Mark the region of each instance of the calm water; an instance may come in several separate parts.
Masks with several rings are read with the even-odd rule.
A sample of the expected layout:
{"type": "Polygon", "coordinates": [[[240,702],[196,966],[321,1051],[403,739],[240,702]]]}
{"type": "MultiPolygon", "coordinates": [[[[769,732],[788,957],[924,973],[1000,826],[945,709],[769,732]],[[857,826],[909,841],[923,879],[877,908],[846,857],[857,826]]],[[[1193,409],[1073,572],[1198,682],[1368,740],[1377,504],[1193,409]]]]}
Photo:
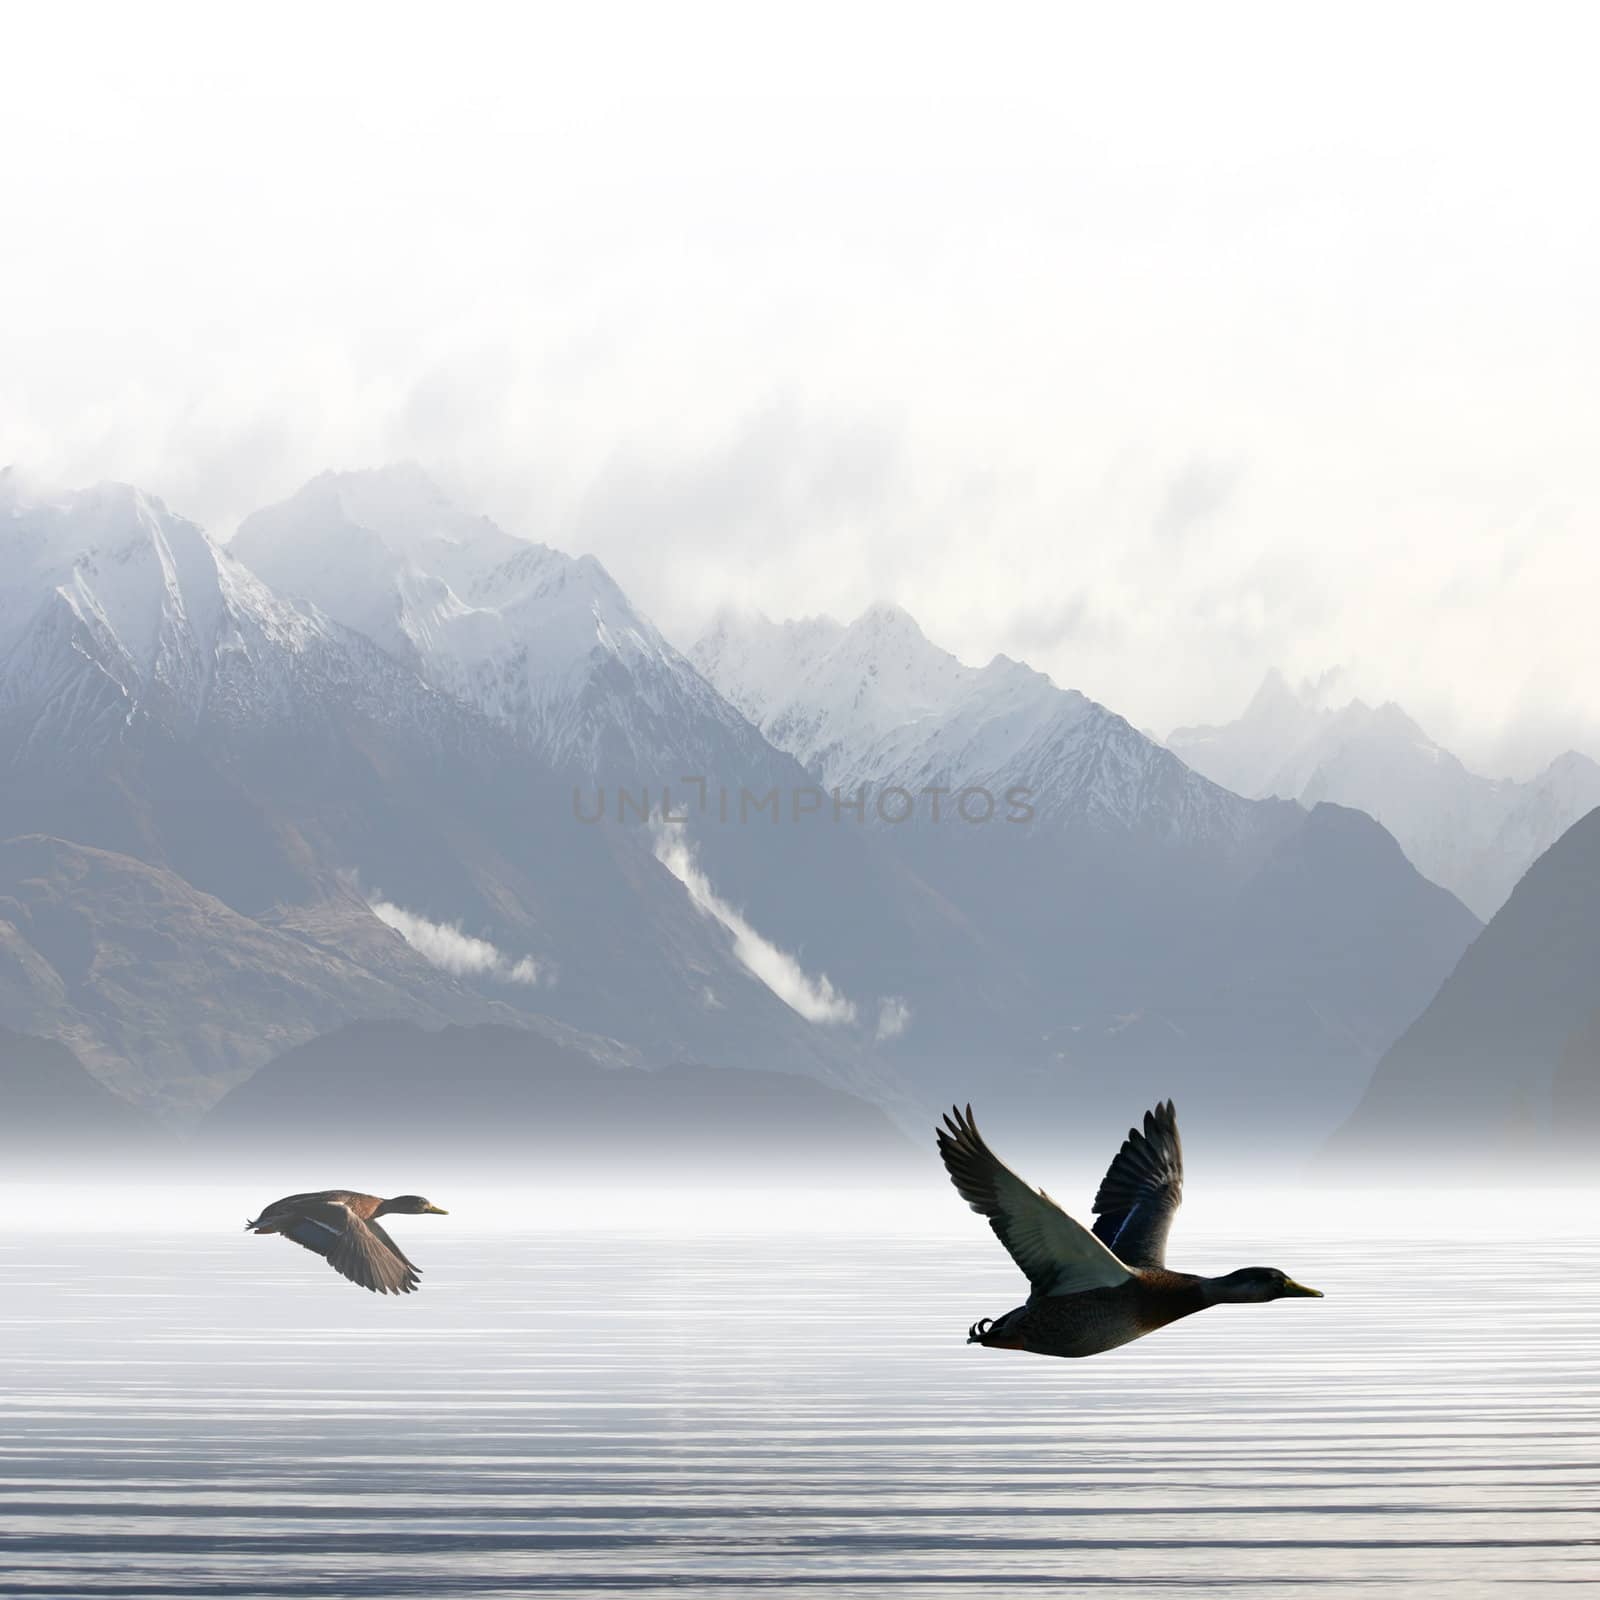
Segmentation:
{"type": "Polygon", "coordinates": [[[731,1239],[645,1227],[519,1235],[476,1232],[467,1216],[394,1224],[427,1271],[424,1292],[403,1302],[366,1296],[287,1243],[210,1230],[162,1236],[16,1233],[0,1238],[3,1431],[0,1435],[0,1594],[40,1596],[464,1596],[534,1594],[1077,1595],[1122,1586],[1137,1593],[1460,1595],[1565,1592],[1600,1577],[1600,1249],[1581,1234],[1548,1245],[1450,1241],[1402,1238],[1381,1215],[1360,1241],[1259,1229],[1270,1251],[1189,1226],[1173,1241],[1176,1264],[1217,1270],[1266,1258],[1328,1291],[1328,1299],[1220,1309],[1089,1363],[966,1348],[965,1325],[1016,1303],[1019,1280],[978,1221],[955,1208],[939,1231],[752,1231],[751,1202],[727,1200],[731,1239]]]}

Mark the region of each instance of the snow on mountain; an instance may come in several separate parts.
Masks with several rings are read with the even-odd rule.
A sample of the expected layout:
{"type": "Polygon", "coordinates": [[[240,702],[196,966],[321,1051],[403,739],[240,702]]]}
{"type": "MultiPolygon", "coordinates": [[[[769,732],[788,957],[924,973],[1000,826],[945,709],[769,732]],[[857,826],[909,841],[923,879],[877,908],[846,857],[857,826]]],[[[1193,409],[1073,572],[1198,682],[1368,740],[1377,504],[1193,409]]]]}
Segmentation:
{"type": "Polygon", "coordinates": [[[25,1011],[74,981],[109,1068],[198,1106],[268,1018],[297,1026],[365,1014],[399,960],[422,982],[471,990],[460,1004],[506,1007],[527,1027],[545,1018],[647,1056],[799,1070],[900,1106],[972,1091],[1027,1106],[1205,1089],[1220,1128],[1342,1115],[1379,1049],[1437,987],[1477,925],[1453,898],[1419,878],[1376,823],[1228,793],[1101,706],[1006,658],[971,668],[929,642],[905,612],[878,607],[853,623],[722,625],[696,653],[732,704],[638,612],[597,563],[522,541],[455,507],[414,469],[322,477],[245,524],[231,552],[131,488],[31,501],[0,479],[0,806],[9,832],[50,835],[104,867],[70,879],[91,920],[73,919],[66,889],[14,933],[26,987],[0,1007],[25,1011]],[[575,772],[598,786],[680,785],[691,774],[772,795],[816,784],[944,789],[947,826],[880,828],[777,806],[748,825],[707,808],[686,824],[700,895],[664,862],[652,829],[574,813],[575,772]],[[170,933],[193,986],[84,987],[94,947],[131,952],[170,933]],[[493,970],[441,975],[363,904],[343,915],[348,882],[379,886],[405,926],[468,943],[493,970]],[[950,800],[963,788],[1026,789],[1037,827],[961,827],[950,800]],[[207,950],[237,964],[213,1006],[203,970],[207,950]],[[525,957],[537,985],[504,981],[525,957]],[[169,1085],[158,1056],[192,1066],[169,1085]]]}
{"type": "Polygon", "coordinates": [[[1165,742],[1193,768],[1236,793],[1248,796],[1272,793],[1281,768],[1311,741],[1324,713],[1330,710],[1340,682],[1337,671],[1292,687],[1280,672],[1269,671],[1241,717],[1225,725],[1177,728],[1165,742]]]}
{"type": "Polygon", "coordinates": [[[826,617],[777,624],[760,615],[722,614],[689,654],[699,669],[777,745],[799,759],[825,787],[847,794],[899,785],[917,796],[934,787],[956,796],[964,787],[986,792],[1000,806],[1008,789],[1025,789],[1036,816],[1227,837],[1250,831],[1252,808],[1199,775],[1110,710],[1003,654],[975,668],[929,641],[913,618],[896,606],[871,607],[848,626],[826,617]]]}
{"type": "MultiPolygon", "coordinates": [[[[1076,1115],[1102,1098],[1196,1092],[1219,1131],[1274,1104],[1276,1122],[1327,1123],[1352,1107],[1378,1053],[1435,990],[1479,927],[1466,907],[1419,875],[1379,824],[1353,810],[1239,796],[1203,776],[1109,709],[1004,656],[976,668],[935,646],[904,611],[880,605],[846,625],[824,618],[787,623],[723,614],[691,652],[692,659],[776,744],[802,760],[818,784],[848,792],[902,788],[918,798],[914,823],[866,831],[992,945],[1023,991],[988,1014],[981,1043],[954,1038],[954,1018],[925,1027],[921,1008],[939,1004],[928,985],[914,998],[917,1072],[953,1091],[971,1079],[973,1048],[983,1052],[986,1096],[1036,1107],[1053,1094],[1071,1098],[1076,1115]],[[957,796],[965,788],[995,797],[997,826],[962,826],[987,811],[987,799],[963,813],[957,796]],[[1028,792],[1028,826],[1004,826],[1013,789],[1028,792]],[[942,822],[934,815],[932,789],[942,790],[942,822]]],[[[880,992],[908,993],[900,980],[880,992]]]]}
{"type": "Polygon", "coordinates": [[[170,512],[160,501],[127,485],[108,484],[51,498],[27,499],[7,473],[0,496],[0,731],[15,760],[33,754],[81,754],[117,738],[141,715],[172,734],[189,735],[203,724],[281,721],[301,716],[319,684],[360,695],[392,716],[400,710],[389,667],[368,643],[309,610],[287,604],[194,524],[170,512]]]}
{"type": "Polygon", "coordinates": [[[1246,795],[1290,797],[1310,806],[1326,800],[1367,811],[1392,831],[1415,866],[1429,878],[1453,891],[1482,918],[1493,915],[1532,860],[1600,801],[1600,765],[1573,751],[1527,782],[1481,777],[1433,740],[1395,703],[1371,707],[1358,699],[1334,705],[1331,678],[1293,688],[1276,672],[1270,673],[1240,718],[1226,726],[1177,728],[1167,742],[1192,767],[1246,795]]]}
{"type": "Polygon", "coordinates": [[[484,518],[459,509],[414,465],[319,475],[289,499],[246,518],[231,545],[233,552],[272,585],[372,638],[431,684],[516,731],[554,763],[595,773],[640,774],[662,781],[765,761],[766,751],[747,724],[634,607],[598,561],[514,537],[484,518]]]}
{"type": "Polygon", "coordinates": [[[970,691],[975,672],[929,642],[907,612],[892,606],[875,606],[847,627],[828,616],[775,624],[763,616],[724,614],[689,654],[701,671],[770,738],[831,786],[870,777],[868,753],[877,742],[907,727],[925,726],[946,716],[970,691]]]}
{"type": "MultiPolygon", "coordinates": [[[[129,864],[124,875],[88,874],[46,909],[42,942],[0,925],[0,1018],[38,1028],[74,981],[84,1029],[99,1030],[95,1069],[155,1092],[176,1071],[171,1104],[199,1105],[230,1071],[260,1059],[248,1041],[266,1026],[301,1032],[385,1010],[386,998],[428,985],[463,990],[461,1015],[506,1014],[525,1027],[568,1026],[671,1058],[762,1064],[883,1087],[888,1075],[866,1059],[865,1040],[811,1025],[760,979],[654,855],[648,829],[587,827],[572,813],[572,785],[508,726],[516,707],[492,701],[499,723],[427,682],[399,656],[304,600],[291,600],[158,501],[126,486],[31,498],[8,476],[0,493],[0,836],[36,835],[129,864]],[[184,985],[154,974],[146,988],[84,986],[97,949],[115,946],[113,903],[148,901],[148,926],[129,914],[126,948],[178,953],[184,985]],[[439,973],[364,904],[344,917],[347,881],[381,887],[391,921],[505,955],[488,970],[439,973]],[[189,893],[228,912],[187,917],[189,893]],[[322,987],[283,979],[290,969],[323,975],[322,987]],[[385,972],[399,952],[410,976],[394,985],[385,972]],[[7,947],[27,983],[6,987],[7,947]],[[57,953],[77,976],[52,976],[57,953]]],[[[570,735],[563,748],[616,767],[654,741],[667,780],[743,759],[804,778],[633,612],[596,563],[571,560],[397,494],[397,503],[351,498],[352,513],[379,521],[403,552],[398,563],[376,534],[349,543],[364,561],[380,550],[393,584],[377,587],[411,657],[444,684],[486,689],[472,672],[487,665],[536,697],[565,672],[568,692],[537,731],[570,735]]],[[[805,838],[728,829],[703,852],[719,892],[786,948],[816,947],[839,923],[875,948],[917,949],[917,904],[865,864],[859,842],[843,841],[804,870],[788,862],[805,838]]],[[[335,601],[353,609],[364,581],[353,558],[318,566],[335,601]]]]}

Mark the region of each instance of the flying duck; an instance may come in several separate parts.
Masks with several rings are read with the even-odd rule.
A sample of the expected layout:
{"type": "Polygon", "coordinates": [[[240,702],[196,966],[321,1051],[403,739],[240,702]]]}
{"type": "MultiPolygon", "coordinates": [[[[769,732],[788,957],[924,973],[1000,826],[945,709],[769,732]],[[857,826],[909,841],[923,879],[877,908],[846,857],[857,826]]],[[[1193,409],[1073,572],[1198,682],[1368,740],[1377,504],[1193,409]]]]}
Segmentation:
{"type": "Polygon", "coordinates": [[[1110,1350],[1215,1304],[1262,1302],[1287,1297],[1323,1297],[1272,1267],[1247,1267],[1213,1279],[1166,1269],[1166,1239],[1183,1192],[1182,1150],[1171,1100],[1144,1114],[1143,1131],[1132,1129],[1105,1175],[1091,1207],[1098,1218],[1092,1232],[1066,1214],[1041,1190],[1033,1190],[995,1157],[978,1132],[971,1109],[953,1108],[937,1133],[939,1152],[959,1194],[990,1226],[1032,1285],[1028,1301],[997,1319],[982,1319],[969,1330],[968,1343],[1062,1357],[1083,1357],[1110,1350]]]}
{"type": "Polygon", "coordinates": [[[376,1220],[387,1214],[449,1214],[420,1195],[405,1195],[389,1199],[340,1189],[287,1196],[266,1207],[256,1219],[246,1222],[246,1230],[261,1234],[281,1234],[324,1257],[335,1270],[359,1285],[378,1293],[409,1293],[419,1287],[420,1272],[376,1220]]]}

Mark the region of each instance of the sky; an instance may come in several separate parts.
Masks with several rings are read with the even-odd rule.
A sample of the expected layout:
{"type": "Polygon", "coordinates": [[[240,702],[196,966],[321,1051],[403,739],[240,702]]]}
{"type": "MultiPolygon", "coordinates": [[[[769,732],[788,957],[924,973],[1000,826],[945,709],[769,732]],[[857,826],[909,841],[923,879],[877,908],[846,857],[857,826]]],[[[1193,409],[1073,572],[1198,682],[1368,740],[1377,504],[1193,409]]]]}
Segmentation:
{"type": "Polygon", "coordinates": [[[686,646],[720,604],[845,617],[890,599],[969,662],[1010,653],[1156,730],[1235,715],[1270,666],[1298,679],[1338,665],[1366,699],[1398,699],[1438,738],[1486,769],[1517,771],[1573,742],[1599,757],[1600,241],[1595,23],[1581,8],[1436,6],[703,6],[647,7],[13,7],[6,10],[7,91],[0,99],[0,460],[49,483],[132,480],[225,538],[244,515],[321,471],[412,459],[511,530],[602,559],[641,607],[686,646]]]}

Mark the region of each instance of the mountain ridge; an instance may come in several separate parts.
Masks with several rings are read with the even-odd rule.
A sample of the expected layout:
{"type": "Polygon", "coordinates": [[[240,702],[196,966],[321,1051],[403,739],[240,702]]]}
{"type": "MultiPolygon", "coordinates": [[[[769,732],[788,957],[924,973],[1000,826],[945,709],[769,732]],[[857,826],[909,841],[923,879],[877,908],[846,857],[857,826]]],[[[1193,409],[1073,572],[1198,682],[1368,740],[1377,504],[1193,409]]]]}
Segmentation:
{"type": "Polygon", "coordinates": [[[1393,831],[1418,869],[1462,898],[1482,919],[1494,915],[1533,860],[1600,800],[1600,765],[1575,750],[1564,753],[1529,781],[1481,777],[1435,741],[1394,701],[1371,707],[1358,698],[1336,704],[1337,674],[1294,688],[1277,671],[1269,672],[1242,715],[1231,724],[1173,729],[1167,744],[1200,771],[1248,796],[1278,795],[1310,803],[1325,799],[1366,810],[1393,831]]]}
{"type": "MultiPolygon", "coordinates": [[[[145,881],[172,938],[211,919],[257,980],[319,951],[348,958],[337,1004],[299,1002],[303,1031],[354,1019],[403,953],[442,1020],[444,993],[537,1030],[581,1033],[591,1053],[648,1066],[683,1059],[801,1072],[889,1107],[909,1125],[952,1096],[1077,1109],[1209,1086],[1218,1132],[1275,1119],[1316,1138],[1311,1118],[1343,1115],[1381,1047],[1426,1001],[1477,925],[1449,896],[1420,880],[1377,825],[1349,826],[1288,801],[1247,801],[1206,780],[1109,709],[1005,657],[971,669],[931,643],[905,611],[878,607],[855,627],[810,626],[817,671],[782,702],[806,765],[738,710],[739,683],[725,694],[656,631],[598,565],[505,535],[407,470],[323,477],[242,527],[233,555],[137,492],[65,500],[59,512],[10,504],[0,542],[29,556],[6,567],[6,614],[35,639],[40,616],[71,619],[17,718],[0,720],[0,803],[13,833],[50,834],[171,876],[160,890],[128,865],[106,879],[106,947],[127,949],[136,932],[125,885],[145,881]],[[592,820],[583,793],[629,785],[654,796],[692,780],[768,798],[758,815],[592,820]],[[800,814],[830,777],[951,791],[942,821],[800,814]],[[1387,909],[1380,938],[1358,938],[1340,880],[1368,881],[1387,909]],[[960,788],[1029,787],[1028,805],[974,822],[960,788]],[[78,698],[111,707],[77,742],[62,709],[78,698]],[[1271,949],[1248,926],[1250,906],[1277,919],[1271,949]],[[138,583],[120,581],[106,554],[127,548],[138,583]]],[[[95,1065],[150,1083],[139,1034],[118,1021],[131,1001],[88,987],[100,1036],[123,1041],[95,1065]]],[[[188,1083],[189,1115],[259,1059],[259,1049],[188,1083]]],[[[190,1061],[208,1036],[207,1006],[177,987],[190,1061]]],[[[161,1069],[162,1094],[178,1094],[186,1071],[161,1069]]]]}

